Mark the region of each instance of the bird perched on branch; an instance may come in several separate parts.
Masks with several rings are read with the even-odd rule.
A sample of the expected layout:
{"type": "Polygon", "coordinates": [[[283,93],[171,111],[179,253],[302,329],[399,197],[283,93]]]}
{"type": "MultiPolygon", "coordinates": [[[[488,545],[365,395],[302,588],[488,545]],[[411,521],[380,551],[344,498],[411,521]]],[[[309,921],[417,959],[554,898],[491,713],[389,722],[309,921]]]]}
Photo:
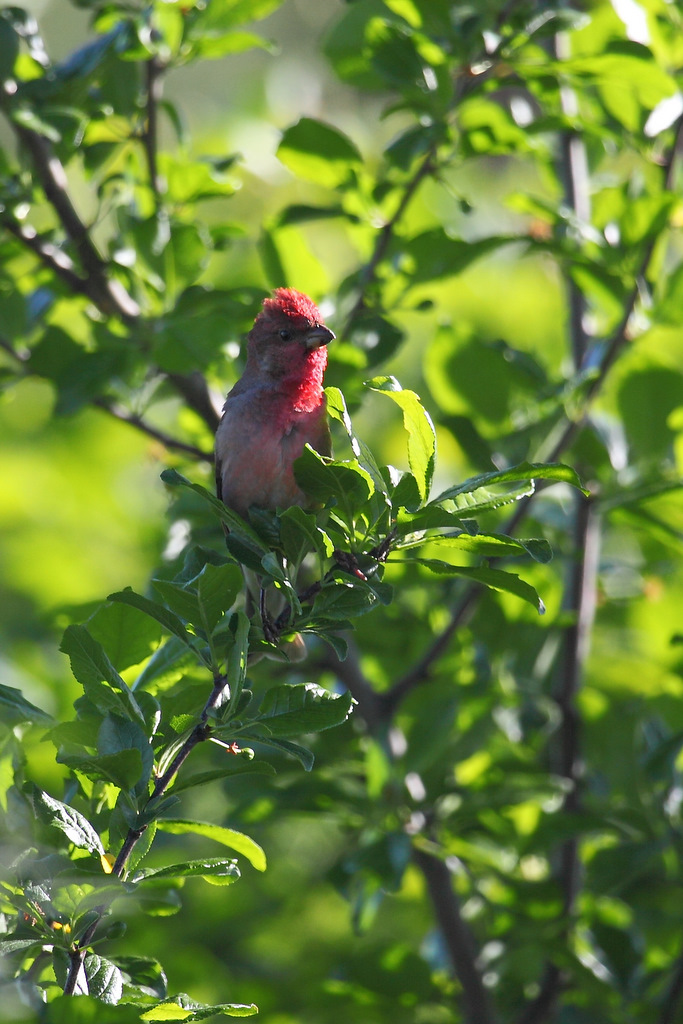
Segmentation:
{"type": "Polygon", "coordinates": [[[296,482],[292,466],[307,442],[322,455],[330,455],[331,444],[322,379],[327,362],[327,344],[336,337],[324,324],[319,310],[309,297],[293,289],[280,287],[263,305],[248,336],[247,359],[244,373],[228,394],[216,436],[216,473],[218,497],[229,507],[246,519],[250,506],[272,510],[297,505],[306,508],[311,504],[296,482]]]}
{"type": "MultiPolygon", "coordinates": [[[[243,374],[228,394],[215,438],[217,496],[230,508],[246,519],[250,507],[272,510],[298,505],[307,509],[312,503],[296,482],[293,466],[307,442],[323,456],[332,453],[323,384],[323,377],[327,362],[327,344],[336,337],[324,324],[319,309],[308,296],[291,288],[281,288],[265,301],[248,335],[247,360],[243,374]]],[[[261,607],[266,633],[269,619],[261,591],[261,607]]],[[[306,651],[300,637],[300,652],[290,651],[291,661],[306,651]]]]}

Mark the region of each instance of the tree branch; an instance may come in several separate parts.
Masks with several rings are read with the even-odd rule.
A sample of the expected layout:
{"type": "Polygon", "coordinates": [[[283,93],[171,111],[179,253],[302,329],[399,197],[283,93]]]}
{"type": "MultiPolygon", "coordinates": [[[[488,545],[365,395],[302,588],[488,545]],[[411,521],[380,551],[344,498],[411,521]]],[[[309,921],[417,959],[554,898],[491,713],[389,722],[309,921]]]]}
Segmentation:
{"type": "MultiPolygon", "coordinates": [[[[563,184],[567,203],[581,223],[589,224],[591,219],[588,165],[584,141],[580,134],[568,130],[560,133],[560,155],[558,172],[563,184]]],[[[568,299],[570,335],[574,367],[577,371],[583,365],[589,341],[584,325],[586,302],[583,293],[570,275],[566,275],[566,286],[568,299]]],[[[564,83],[560,87],[560,105],[563,113],[570,119],[578,115],[578,104],[575,91],[564,83]]],[[[554,37],[555,58],[560,61],[570,58],[569,39],[568,34],[563,32],[554,37]]]]}
{"type": "Polygon", "coordinates": [[[93,288],[88,278],[83,278],[76,272],[74,264],[68,254],[52,243],[44,241],[31,225],[23,225],[5,214],[1,221],[3,227],[37,256],[41,263],[63,280],[75,293],[84,295],[98,305],[100,296],[99,290],[93,288]]]}
{"type": "Polygon", "coordinates": [[[145,64],[146,84],[146,124],[143,138],[148,167],[149,177],[153,193],[158,201],[161,192],[157,158],[158,140],[158,105],[161,98],[163,66],[157,57],[152,57],[145,64]]]}
{"type": "Polygon", "coordinates": [[[154,427],[141,417],[122,406],[103,396],[98,396],[91,401],[94,406],[101,409],[118,420],[125,423],[158,441],[168,449],[182,452],[189,455],[198,460],[212,463],[214,459],[213,453],[205,451],[195,446],[177,439],[166,433],[154,427]]]}
{"type": "MultiPolygon", "coordinates": [[[[166,771],[156,779],[152,792],[147,801],[142,813],[149,807],[150,803],[163,795],[195,746],[209,737],[210,729],[207,723],[210,712],[217,707],[228,684],[227,677],[217,674],[214,678],[213,688],[197,723],[180,748],[166,771]]],[[[68,976],[64,988],[64,995],[75,995],[79,977],[89,946],[92,942],[106,910],[103,906],[97,908],[98,916],[89,927],[76,947],[69,953],[70,965],[68,976]]],[[[121,880],[125,875],[127,863],[135,846],[148,827],[147,823],[135,828],[130,828],[113,866],[112,874],[121,880]]]]}
{"type": "MultiPolygon", "coordinates": [[[[548,452],[544,454],[544,461],[556,462],[570,446],[586,422],[591,407],[604,385],[610,370],[627,344],[629,323],[637,304],[640,292],[640,284],[648,272],[657,238],[653,238],[648,242],[642,255],[620,324],[606,344],[598,372],[587,388],[580,416],[568,423],[548,452]]],[[[393,713],[401,701],[417,686],[425,682],[432,667],[447,648],[448,642],[457,628],[472,615],[483,589],[476,584],[467,588],[460,601],[453,610],[450,621],[441,635],[423,657],[389,692],[387,703],[393,713]]],[[[664,167],[666,189],[672,189],[677,154],[683,143],[683,117],[676,126],[675,139],[664,167]]],[[[504,528],[504,532],[512,534],[525,518],[535,497],[544,487],[541,481],[534,494],[520,500],[512,516],[504,528]]]]}
{"type": "Polygon", "coordinates": [[[18,123],[9,116],[9,122],[18,139],[30,155],[37,175],[46,197],[54,209],[68,237],[76,249],[82,268],[88,279],[92,298],[103,312],[120,316],[125,320],[136,319],[140,312],[138,305],[126,291],[120,283],[107,277],[105,264],[91,240],[89,232],[74,207],[68,194],[66,173],[60,160],[52,151],[48,141],[36,132],[18,123]]]}
{"type": "Polygon", "coordinates": [[[476,963],[476,950],[473,936],[462,918],[459,902],[452,886],[451,875],[445,863],[438,857],[419,849],[413,849],[413,859],[424,876],[436,918],[443,936],[454,973],[462,986],[465,1019],[468,1024],[495,1024],[496,1019],[488,992],[483,984],[480,972],[476,963]]]}
{"type": "Polygon", "coordinates": [[[187,403],[200,417],[214,434],[220,420],[220,416],[213,402],[206,380],[200,372],[195,371],[186,375],[171,373],[166,374],[167,378],[173,385],[175,389],[187,403]]]}
{"type": "Polygon", "coordinates": [[[426,155],[406,185],[400,200],[394,213],[382,227],[378,235],[370,258],[361,272],[359,280],[359,295],[346,320],[345,331],[349,330],[354,320],[365,307],[367,291],[376,280],[378,267],[385,255],[395,230],[422,182],[434,169],[438,143],[434,142],[430,147],[426,155]]]}
{"type": "Polygon", "coordinates": [[[683,952],[679,956],[670,986],[664,999],[662,1006],[661,1013],[658,1020],[658,1024],[676,1024],[680,1019],[678,1012],[678,1008],[683,994],[683,952]]]}
{"type": "Polygon", "coordinates": [[[370,732],[375,734],[389,718],[385,705],[387,694],[378,693],[362,671],[359,652],[355,644],[351,641],[346,659],[342,661],[331,651],[325,651],[317,664],[321,670],[326,668],[334,672],[358,703],[358,711],[365,721],[370,732]]]}

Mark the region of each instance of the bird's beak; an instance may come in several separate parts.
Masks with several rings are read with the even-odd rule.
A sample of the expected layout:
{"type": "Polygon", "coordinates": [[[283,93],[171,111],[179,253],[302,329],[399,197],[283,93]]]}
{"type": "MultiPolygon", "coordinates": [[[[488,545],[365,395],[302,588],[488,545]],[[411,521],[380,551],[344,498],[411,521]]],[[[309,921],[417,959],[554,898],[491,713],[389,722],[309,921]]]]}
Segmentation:
{"type": "Polygon", "coordinates": [[[308,350],[315,350],[335,339],[334,333],[324,326],[320,325],[309,330],[305,336],[305,343],[308,350]]]}

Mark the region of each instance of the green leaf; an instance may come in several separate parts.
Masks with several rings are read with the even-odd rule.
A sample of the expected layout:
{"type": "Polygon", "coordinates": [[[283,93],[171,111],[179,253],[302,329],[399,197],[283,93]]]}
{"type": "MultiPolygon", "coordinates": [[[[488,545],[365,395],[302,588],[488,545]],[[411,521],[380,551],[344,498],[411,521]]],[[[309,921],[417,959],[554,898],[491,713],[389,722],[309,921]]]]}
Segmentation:
{"type": "Polygon", "coordinates": [[[196,627],[201,627],[201,615],[196,591],[169,580],[152,578],[151,582],[153,587],[160,595],[175,615],[196,627]]]}
{"type": "Polygon", "coordinates": [[[150,957],[131,955],[112,957],[112,961],[122,972],[124,976],[124,982],[127,988],[135,988],[140,995],[153,996],[162,999],[167,996],[166,979],[162,966],[156,959],[150,957]]]}
{"type": "Polygon", "coordinates": [[[263,544],[258,535],[239,515],[230,509],[214,495],[205,488],[186,479],[174,469],[166,469],[161,474],[161,480],[169,486],[180,486],[185,487],[201,497],[204,502],[208,504],[221,521],[227,525],[231,531],[238,535],[241,541],[248,547],[258,554],[259,559],[268,552],[267,546],[263,544]]]}
{"type": "Polygon", "coordinates": [[[13,77],[14,68],[15,62],[19,52],[19,38],[16,31],[9,21],[4,18],[0,18],[0,75],[3,81],[13,77]]]}
{"type": "Polygon", "coordinates": [[[258,243],[258,251],[268,282],[272,288],[288,285],[287,274],[273,233],[263,226],[258,243]]]}
{"type": "Polygon", "coordinates": [[[188,1022],[202,1020],[217,1014],[236,1017],[252,1016],[258,1013],[258,1007],[253,1004],[216,1004],[210,1005],[198,1003],[182,993],[157,1004],[140,1015],[141,1020],[154,1022],[175,1021],[188,1022]]]}
{"type": "Polygon", "coordinates": [[[118,603],[108,603],[103,605],[88,619],[87,628],[92,637],[101,644],[114,666],[121,672],[132,665],[136,665],[147,659],[159,645],[161,633],[158,623],[131,606],[118,603]]]}
{"type": "Polygon", "coordinates": [[[292,506],[284,511],[280,517],[280,530],[281,542],[287,558],[294,566],[300,565],[304,557],[308,552],[313,551],[322,559],[330,557],[333,553],[334,545],[324,530],[319,527],[315,515],[306,512],[298,506],[292,506]]]}
{"type": "Polygon", "coordinates": [[[325,391],[328,413],[342,424],[348,436],[352,451],[362,469],[368,473],[372,480],[377,501],[377,519],[385,509],[390,509],[385,481],[382,471],[378,465],[370,448],[359,438],[355,434],[343,394],[337,387],[327,387],[325,391]]]}
{"type": "Polygon", "coordinates": [[[176,682],[184,673],[189,665],[194,663],[194,658],[192,653],[185,644],[174,635],[158,648],[133,684],[132,690],[143,689],[151,684],[155,684],[152,689],[164,689],[176,682]]]}
{"type": "Polygon", "coordinates": [[[495,236],[474,241],[467,241],[449,237],[442,228],[428,230],[405,242],[398,239],[394,242],[394,246],[408,261],[404,269],[408,274],[412,283],[428,282],[462,273],[466,269],[476,260],[512,242],[519,242],[518,238],[513,237],[495,236]]]}
{"type": "Polygon", "coordinates": [[[252,733],[246,730],[240,732],[241,737],[272,747],[298,760],[302,765],[305,771],[311,771],[314,764],[314,755],[309,749],[302,746],[287,739],[274,737],[269,735],[262,735],[262,730],[256,730],[252,733]]]}
{"type": "Polygon", "coordinates": [[[361,580],[351,582],[348,577],[336,579],[333,584],[326,584],[316,596],[311,617],[313,621],[320,619],[328,619],[342,622],[370,612],[377,606],[378,600],[377,596],[373,589],[361,580]]]}
{"type": "Polygon", "coordinates": [[[152,747],[145,733],[136,722],[125,720],[113,715],[107,715],[103,721],[99,731],[97,743],[98,753],[102,756],[115,756],[128,752],[135,752],[139,753],[141,763],[139,775],[133,782],[144,788],[152,775],[154,760],[152,747]]]}
{"type": "Polygon", "coordinates": [[[354,143],[345,135],[337,129],[325,123],[304,117],[284,132],[277,153],[278,158],[296,175],[314,182],[318,185],[332,189],[342,188],[348,182],[352,167],[361,167],[362,158],[354,143]]]}
{"type": "Polygon", "coordinates": [[[191,24],[191,35],[201,37],[212,37],[234,27],[263,19],[277,9],[281,4],[283,0],[223,0],[222,4],[211,4],[199,7],[199,13],[191,24]]]}
{"type": "Polygon", "coordinates": [[[486,569],[458,566],[439,560],[416,558],[416,562],[438,575],[451,575],[463,577],[497,591],[511,594],[520,598],[534,606],[540,614],[544,614],[545,606],[534,588],[514,574],[495,569],[486,569]]]}
{"type": "Polygon", "coordinates": [[[566,483],[582,491],[584,495],[589,496],[589,492],[583,487],[575,470],[563,464],[539,464],[524,462],[505,470],[488,472],[469,479],[462,484],[453,486],[440,494],[431,504],[435,504],[447,500],[451,500],[462,494],[473,494],[485,485],[498,484],[516,482],[540,480],[566,483]]]}
{"type": "Polygon", "coordinates": [[[539,539],[521,540],[500,534],[480,533],[472,535],[464,531],[454,535],[426,535],[416,540],[396,547],[412,547],[425,544],[448,547],[461,551],[488,557],[518,556],[522,554],[529,554],[535,561],[545,564],[552,560],[552,550],[547,540],[539,539]]]}
{"type": "Polygon", "coordinates": [[[230,690],[230,698],[225,709],[219,711],[219,717],[223,720],[227,721],[233,716],[240,705],[240,701],[245,682],[248,663],[250,621],[244,612],[238,611],[232,619],[230,625],[234,638],[234,644],[229,652],[226,667],[226,674],[230,690]]]}
{"type": "Polygon", "coordinates": [[[345,513],[348,521],[365,505],[374,491],[374,485],[368,472],[361,467],[357,460],[338,462],[326,459],[307,444],[302,455],[294,462],[294,471],[297,482],[305,493],[329,506],[337,508],[345,513]]]}
{"type": "Polygon", "coordinates": [[[35,953],[39,952],[43,943],[42,937],[37,937],[25,939],[16,939],[12,937],[0,937],[0,955],[7,955],[19,951],[28,951],[31,947],[35,947],[35,953]]]}
{"type": "Polygon", "coordinates": [[[90,757],[60,752],[56,759],[58,763],[63,764],[75,771],[81,773],[91,779],[113,783],[116,787],[125,791],[132,791],[140,780],[143,772],[142,758],[139,749],[129,749],[110,755],[92,756],[90,757]]]}
{"type": "Polygon", "coordinates": [[[193,57],[203,59],[216,59],[232,53],[240,53],[246,50],[255,48],[273,51],[274,47],[269,41],[251,32],[228,32],[222,35],[212,36],[201,35],[196,41],[193,47],[193,57]]]}
{"type": "Polygon", "coordinates": [[[278,216],[277,225],[279,227],[306,222],[346,217],[346,213],[341,205],[337,204],[326,206],[317,206],[305,204],[291,204],[283,209],[278,216]]]}
{"type": "Polygon", "coordinates": [[[63,832],[71,843],[80,848],[86,849],[93,853],[103,855],[105,851],[97,832],[86,818],[79,812],[72,807],[50,796],[36,786],[32,786],[31,793],[33,804],[37,817],[46,824],[56,827],[63,832]]]}
{"type": "Polygon", "coordinates": [[[120,713],[124,717],[135,717],[144,725],[144,716],[132,692],[113,666],[100,643],[95,640],[83,625],[70,625],[65,632],[59,649],[69,657],[74,676],[83,686],[86,694],[99,710],[106,712],[113,711],[120,713]]]}
{"type": "Polygon", "coordinates": [[[348,717],[351,712],[354,701],[350,693],[334,694],[312,683],[292,684],[276,686],[268,690],[262,702],[259,715],[250,725],[262,724],[267,726],[270,735],[277,737],[289,737],[323,730],[342,724],[348,717]]]}
{"type": "Polygon", "coordinates": [[[18,689],[0,684],[0,717],[6,725],[28,722],[39,723],[45,725],[50,725],[54,721],[49,714],[26,700],[18,689]]]}
{"type": "Polygon", "coordinates": [[[159,819],[157,823],[160,830],[178,835],[183,834],[196,834],[216,841],[234,850],[244,856],[257,870],[262,871],[266,870],[266,858],[263,849],[252,839],[242,833],[226,827],[195,821],[180,819],[159,819]]]}
{"type": "Polygon", "coordinates": [[[424,502],[428,497],[434,471],[436,451],[436,435],[431,418],[422,405],[418,395],[412,391],[403,389],[393,376],[375,378],[366,382],[366,386],[377,392],[385,394],[395,402],[402,410],[405,429],[408,433],[408,455],[410,470],[417,483],[421,498],[424,502]]]}
{"type": "Polygon", "coordinates": [[[119,968],[110,961],[94,953],[87,953],[83,966],[87,982],[88,993],[103,1003],[115,1006],[121,999],[123,992],[123,980],[119,968]]]}
{"type": "Polygon", "coordinates": [[[207,563],[197,578],[192,582],[197,584],[198,600],[204,628],[210,634],[226,612],[234,603],[244,586],[243,575],[238,567],[230,564],[218,565],[207,563]]]}
{"type": "Polygon", "coordinates": [[[275,769],[267,762],[259,760],[243,760],[239,755],[230,758],[228,763],[224,767],[204,772],[198,772],[193,775],[182,778],[175,782],[173,788],[174,793],[197,786],[204,786],[213,781],[243,774],[256,774],[275,775],[275,769]]]}
{"type": "Polygon", "coordinates": [[[119,602],[133,606],[157,621],[169,632],[173,634],[187,646],[197,653],[194,644],[194,639],[187,631],[178,616],[161,605],[127,588],[123,591],[108,595],[108,601],[119,602]]]}
{"type": "Polygon", "coordinates": [[[177,158],[168,153],[159,153],[159,169],[166,181],[168,196],[170,202],[192,204],[201,200],[232,195],[235,191],[235,183],[208,162],[177,158]]]}
{"type": "Polygon", "coordinates": [[[202,877],[208,880],[212,877],[222,879],[221,884],[227,885],[238,879],[240,875],[236,860],[221,858],[208,858],[200,860],[193,860],[157,868],[141,869],[135,873],[135,883],[144,881],[171,878],[202,877]]]}

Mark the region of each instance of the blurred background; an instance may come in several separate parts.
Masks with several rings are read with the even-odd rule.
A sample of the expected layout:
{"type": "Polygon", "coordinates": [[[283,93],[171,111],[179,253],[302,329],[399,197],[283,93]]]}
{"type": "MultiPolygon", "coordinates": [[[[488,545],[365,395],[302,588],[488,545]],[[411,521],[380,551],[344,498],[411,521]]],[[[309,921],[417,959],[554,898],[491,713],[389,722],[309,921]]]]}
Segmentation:
{"type": "MultiPolygon", "coordinates": [[[[680,953],[680,748],[683,736],[681,631],[683,510],[679,491],[655,486],[679,475],[683,453],[683,321],[676,287],[653,282],[633,334],[601,391],[590,426],[564,456],[605,499],[592,645],[579,702],[589,809],[598,819],[621,814],[617,838],[597,824],[581,837],[587,888],[575,913],[586,915],[572,951],[576,998],[560,1024],[622,1020],[666,1022],[643,1008],[660,992],[680,953]],[[630,987],[636,993],[623,1019],[618,997],[630,987]]],[[[267,1024],[318,1024],[350,1016],[367,1023],[445,1024],[464,1020],[421,875],[385,837],[403,830],[395,803],[381,804],[392,784],[376,744],[355,721],[315,739],[316,767],[311,776],[288,764],[275,781],[249,779],[193,791],[193,814],[249,831],[266,849],[271,867],[263,876],[245,866],[243,881],[226,892],[189,880],[182,907],[158,905],[154,916],[135,916],[135,945],[162,960],[173,987],[203,1000],[257,1002],[267,1024]]],[[[421,187],[400,224],[406,239],[438,227],[469,243],[503,235],[511,241],[448,275],[431,266],[407,286],[400,254],[383,279],[384,297],[407,339],[373,368],[370,339],[343,335],[331,348],[327,382],[346,390],[356,428],[382,460],[407,469],[404,430],[395,409],[376,396],[361,398],[360,382],[379,371],[418,391],[435,422],[439,447],[435,492],[482,471],[547,455],[562,380],[571,413],[575,382],[571,355],[565,254],[551,245],[567,203],[554,162],[556,121],[524,133],[541,116],[543,81],[527,91],[501,74],[494,100],[506,113],[505,125],[487,123],[480,153],[474,103],[460,128],[467,146],[421,187]]],[[[214,252],[197,280],[208,288],[268,291],[275,283],[263,231],[272,232],[288,283],[315,296],[332,328],[342,324],[349,303],[342,283],[368,259],[386,211],[363,201],[392,141],[415,122],[415,113],[363,67],[342,79],[333,71],[355,18],[367,17],[368,2],[288,0],[256,26],[269,46],[174,68],[165,76],[164,93],[179,115],[161,118],[160,148],[181,161],[209,157],[236,190],[196,207],[203,229],[220,228],[230,243],[214,252]],[[362,155],[357,199],[344,193],[354,219],[283,223],[280,212],[294,204],[334,204],[329,181],[316,185],[277,155],[283,132],[304,116],[328,122],[352,139],[362,155]]],[[[550,752],[558,714],[550,692],[567,623],[565,579],[572,562],[572,495],[559,487],[535,509],[529,532],[550,537],[557,554],[551,566],[522,562],[514,570],[537,587],[548,610],[544,619],[508,596],[485,598],[475,624],[456,641],[429,691],[417,691],[395,724],[411,742],[403,776],[421,774],[447,820],[452,800],[454,850],[467,866],[459,883],[467,920],[483,932],[479,960],[493,990],[501,976],[505,1019],[515,1019],[522,997],[534,998],[545,954],[538,936],[558,898],[551,882],[553,855],[533,843],[562,798],[550,752]],[[514,770],[534,777],[538,788],[495,803],[514,770]],[[459,834],[458,802],[469,786],[471,817],[459,834]],[[456,845],[471,826],[477,851],[456,845]]],[[[128,586],[145,593],[151,573],[175,554],[179,534],[160,471],[189,464],[162,444],[88,404],[64,413],[54,382],[28,374],[0,392],[0,676],[58,719],[67,717],[79,690],[58,647],[63,628],[85,619],[109,593],[128,586]]],[[[592,78],[581,113],[590,170],[593,223],[576,244],[604,246],[610,223],[621,228],[613,275],[634,276],[628,253],[644,241],[624,231],[637,201],[658,187],[664,146],[642,138],[642,126],[659,99],[643,100],[632,132],[597,101],[592,78]]],[[[437,601],[406,575],[402,603],[359,622],[357,641],[364,674],[381,692],[447,623],[454,592],[439,588],[437,601]]],[[[644,46],[619,4],[595,1],[571,27],[572,54],[589,60],[609,45],[644,46]]],[[[30,4],[53,60],[64,60],[93,36],[88,8],[54,1],[30,4]]],[[[625,290],[585,268],[585,328],[592,339],[608,338],[623,316],[625,290]]],[[[205,371],[217,407],[238,375],[247,316],[225,324],[205,371]]],[[[649,21],[656,60],[675,78],[683,58],[672,27],[681,5],[633,4],[649,21]]],[[[154,396],[154,423],[209,451],[213,440],[198,416],[170,393],[154,396]]],[[[35,729],[27,746],[27,776],[58,796],[67,771],[54,763],[54,749],[35,729]]],[[[655,250],[662,281],[674,279],[681,253],[680,202],[671,207],[668,238],[655,250]]],[[[86,218],[97,209],[88,179],[76,161],[67,169],[75,203],[86,218]]],[[[104,248],[111,237],[114,214],[104,208],[94,231],[104,248]]],[[[193,478],[212,488],[212,468],[203,462],[190,468],[193,478]]],[[[12,334],[12,295],[3,292],[4,334],[12,334]]],[[[145,412],[148,380],[142,379],[131,403],[145,412]]],[[[203,856],[204,841],[186,838],[187,856],[203,856]]],[[[0,144],[11,155],[15,137],[3,122],[0,144]]],[[[31,1019],[13,1002],[7,1021],[31,1019]]],[[[328,665],[321,680],[339,685],[328,665]]],[[[118,1019],[109,1007],[100,1024],[118,1019]]]]}

